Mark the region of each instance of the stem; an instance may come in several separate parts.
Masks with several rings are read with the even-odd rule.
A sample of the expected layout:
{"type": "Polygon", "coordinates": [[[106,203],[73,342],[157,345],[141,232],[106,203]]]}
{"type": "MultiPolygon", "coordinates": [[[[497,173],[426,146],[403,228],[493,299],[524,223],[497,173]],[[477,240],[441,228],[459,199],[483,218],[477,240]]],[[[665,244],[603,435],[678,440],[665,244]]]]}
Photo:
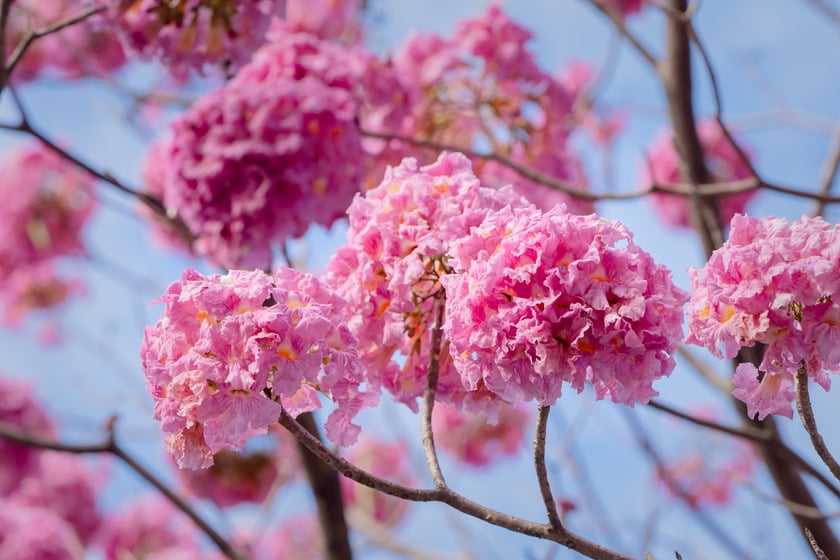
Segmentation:
{"type": "Polygon", "coordinates": [[[436,451],[431,421],[440,366],[440,355],[442,343],[442,327],[444,319],[444,300],[442,291],[435,295],[433,303],[434,315],[431,337],[429,364],[427,378],[427,385],[425,389],[421,424],[423,448],[427,463],[435,486],[439,488],[446,488],[446,483],[440,467],[436,451]]]}
{"type": "Polygon", "coordinates": [[[811,440],[813,446],[819,457],[828,468],[836,479],[840,480],[840,466],[827,447],[817,427],[810,399],[808,386],[809,380],[807,372],[804,367],[800,367],[796,376],[796,406],[800,416],[803,425],[811,440]]]}
{"type": "Polygon", "coordinates": [[[548,519],[551,526],[562,531],[562,525],[554,498],[551,489],[548,477],[545,459],[545,452],[547,423],[550,411],[550,406],[539,405],[538,412],[534,443],[534,462],[541,495],[545,506],[548,519]]]}

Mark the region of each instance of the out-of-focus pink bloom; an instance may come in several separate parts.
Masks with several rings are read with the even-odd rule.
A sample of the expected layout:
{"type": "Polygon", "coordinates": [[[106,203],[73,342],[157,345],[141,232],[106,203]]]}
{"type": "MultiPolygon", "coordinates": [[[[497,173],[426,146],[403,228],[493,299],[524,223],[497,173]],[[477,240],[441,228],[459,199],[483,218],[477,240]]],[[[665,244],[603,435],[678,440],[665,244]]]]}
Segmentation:
{"type": "Polygon", "coordinates": [[[313,276],[283,268],[271,276],[259,271],[233,271],[226,275],[205,276],[187,269],[180,280],[173,283],[159,301],[165,303],[164,316],[157,324],[146,328],[141,353],[147,386],[155,402],[155,417],[161,420],[169,451],[182,468],[206,468],[213,464],[213,455],[223,449],[239,451],[250,437],[265,433],[268,427],[277,423],[282,404],[292,416],[321,407],[318,399],[295,399],[300,390],[318,391],[338,405],[326,422],[326,435],[332,440],[343,445],[354,443],[360,428],[351,421],[361,408],[376,403],[376,395],[361,390],[362,374],[356,351],[356,339],[344,323],[343,300],[313,276]]]}
{"type": "MultiPolygon", "coordinates": [[[[55,73],[62,79],[75,79],[90,75],[103,76],[118,69],[125,64],[125,56],[119,41],[109,28],[105,25],[102,17],[95,16],[33,41],[13,72],[13,81],[29,81],[48,73],[55,73]]],[[[82,13],[89,6],[89,2],[78,0],[16,0],[10,11],[7,32],[6,52],[11,54],[29,31],[38,31],[82,13]]]]}
{"type": "Polygon", "coordinates": [[[673,461],[668,461],[657,474],[659,483],[671,494],[685,501],[691,508],[696,509],[712,506],[725,506],[731,501],[733,492],[737,485],[750,477],[756,462],[755,454],[748,444],[737,442],[733,445],[729,441],[726,446],[703,445],[702,452],[695,448],[690,450],[673,461]]]}
{"type": "Polygon", "coordinates": [[[35,310],[53,309],[63,303],[74,293],[83,292],[83,285],[79,279],[66,280],[57,276],[50,262],[42,262],[34,265],[19,268],[6,277],[5,282],[0,290],[0,299],[4,303],[3,321],[8,325],[13,326],[19,324],[24,317],[35,310]]]}
{"type": "Polygon", "coordinates": [[[84,555],[84,549],[71,526],[54,512],[46,508],[23,505],[0,497],[0,558],[20,560],[81,560],[84,555]]]}
{"type": "MultiPolygon", "coordinates": [[[[697,124],[697,131],[705,156],[706,164],[714,181],[728,181],[748,178],[752,176],[749,167],[726,137],[716,121],[705,121],[697,124]]],[[[680,173],[680,159],[674,148],[671,132],[663,135],[648,153],[643,170],[643,185],[651,185],[651,173],[656,184],[667,186],[683,182],[680,173]]],[[[649,199],[662,219],[669,225],[683,227],[692,227],[689,197],[659,192],[650,194],[649,199]]],[[[749,200],[758,193],[757,189],[716,197],[721,223],[727,224],[736,213],[743,213],[749,200]]]]}
{"type": "Polygon", "coordinates": [[[606,398],[632,406],[636,401],[644,403],[658,394],[652,387],[653,380],[670,374],[674,367],[673,354],[682,336],[682,307],[688,295],[674,285],[669,271],[632,242],[632,235],[621,224],[594,216],[567,215],[558,207],[544,214],[534,208],[505,208],[489,213],[484,222],[449,248],[449,263],[455,272],[439,279],[446,292],[446,321],[443,329],[450,342],[453,361],[467,389],[484,387],[506,401],[534,400],[544,405],[555,404],[564,382],[581,392],[587,382],[595,387],[596,399],[606,398]]]}
{"type": "MultiPolygon", "coordinates": [[[[349,454],[348,460],[358,467],[376,476],[404,485],[409,486],[413,484],[406,446],[401,442],[387,442],[371,438],[367,438],[352,449],[349,454]]],[[[377,491],[355,482],[345,477],[341,478],[342,495],[349,510],[381,525],[392,527],[402,520],[407,510],[409,502],[377,491]]]]}
{"type": "Polygon", "coordinates": [[[253,548],[251,556],[254,560],[273,560],[281,558],[285,560],[319,560],[323,559],[322,550],[322,540],[317,520],[314,515],[296,517],[282,521],[278,527],[267,530],[260,528],[259,532],[260,538],[253,548]]]}
{"type": "MultiPolygon", "coordinates": [[[[355,198],[348,212],[350,225],[346,245],[338,250],[328,265],[327,281],[349,302],[345,314],[347,325],[360,341],[359,356],[365,366],[368,387],[374,390],[387,389],[395,398],[416,410],[416,400],[424,391],[429,360],[429,344],[435,296],[440,292],[439,279],[449,272],[448,258],[453,242],[466,235],[483,221],[488,212],[504,206],[525,204],[510,188],[496,189],[481,187],[464,155],[444,153],[431,166],[419,167],[414,159],[408,158],[398,167],[389,169],[380,185],[355,198]],[[406,359],[398,365],[399,354],[406,359]]],[[[473,400],[481,409],[491,396],[476,386],[468,395],[449,357],[448,344],[444,344],[437,393],[440,400],[462,404],[473,400]]]]}
{"type": "Polygon", "coordinates": [[[791,223],[779,218],[753,218],[736,214],[732,219],[730,236],[724,246],[714,252],[703,269],[688,269],[691,280],[691,299],[687,308],[689,332],[685,342],[704,346],[717,357],[734,358],[741,347],[752,347],[756,342],[768,345],[758,369],[748,364],[739,365],[735,376],[736,396],[747,404],[750,414],[764,418],[768,413],[792,416],[793,378],[803,367],[811,379],[828,391],[830,384],[828,373],[840,373],[840,305],[833,299],[840,291],[840,228],[819,218],[807,218],[791,223]]]}
{"type": "MultiPolygon", "coordinates": [[[[485,13],[474,19],[461,22],[450,39],[431,35],[414,35],[394,57],[394,66],[409,93],[410,118],[403,120],[401,134],[467,147],[482,144],[519,164],[585,188],[586,182],[580,165],[566,145],[573,130],[572,113],[573,95],[561,82],[539,68],[533,53],[528,47],[532,33],[511,20],[497,4],[492,4],[485,13]]],[[[560,202],[565,203],[571,212],[592,213],[592,202],[573,199],[567,195],[525,178],[498,163],[475,160],[476,172],[486,186],[513,185],[518,192],[545,210],[560,202]]],[[[390,147],[398,151],[399,143],[391,143],[390,147]]]]}
{"type": "Polygon", "coordinates": [[[601,5],[608,9],[616,10],[624,17],[640,12],[645,4],[645,0],[595,0],[601,5]]]}
{"type": "MultiPolygon", "coordinates": [[[[33,398],[30,387],[23,383],[10,380],[0,376],[0,422],[10,425],[26,433],[44,437],[53,436],[54,428],[46,412],[33,398]]],[[[4,496],[16,488],[25,477],[37,470],[39,462],[39,451],[31,447],[22,446],[0,438],[0,496],[4,496]]]]}
{"type": "Polygon", "coordinates": [[[435,442],[461,462],[471,466],[483,467],[505,456],[512,456],[521,450],[527,425],[530,421],[531,415],[528,410],[520,404],[514,405],[499,405],[494,418],[482,413],[465,413],[446,403],[442,403],[434,407],[432,422],[435,435],[435,442]]]}
{"type": "Polygon", "coordinates": [[[204,470],[179,470],[179,476],[191,493],[199,497],[208,499],[221,508],[247,502],[262,503],[271,492],[285,484],[297,474],[300,468],[298,451],[293,437],[282,428],[269,428],[269,432],[276,438],[275,449],[252,452],[237,452],[222,450],[213,456],[213,466],[204,470]]]}
{"type": "Polygon", "coordinates": [[[249,60],[251,56],[266,40],[266,33],[273,18],[282,13],[284,0],[251,0],[247,1],[223,0],[186,0],[174,3],[164,0],[108,0],[111,16],[127,49],[146,59],[157,59],[175,75],[184,76],[191,70],[202,72],[206,65],[226,65],[228,70],[234,70],[249,60]]]}
{"type": "Polygon", "coordinates": [[[591,65],[585,62],[576,61],[571,63],[563,70],[558,79],[569,91],[573,98],[572,112],[569,117],[572,122],[572,126],[579,124],[587,131],[596,143],[604,145],[610,144],[624,127],[624,116],[618,112],[607,112],[594,105],[587,89],[593,81],[595,70],[591,65]]]}
{"type": "Polygon", "coordinates": [[[200,555],[196,540],[197,534],[193,526],[184,522],[185,518],[167,501],[160,495],[135,502],[124,509],[110,515],[104,519],[102,530],[98,533],[98,542],[106,560],[122,560],[126,558],[164,558],[192,560],[205,557],[216,558],[213,554],[200,555]]]}
{"type": "Polygon", "coordinates": [[[361,0],[286,0],[286,10],[284,24],[291,31],[301,31],[311,33],[323,39],[334,40],[347,44],[359,44],[363,38],[360,19],[362,4],[361,0]]]}
{"type": "Polygon", "coordinates": [[[9,496],[14,503],[47,509],[62,519],[72,527],[78,540],[83,544],[89,544],[100,525],[100,518],[96,503],[97,488],[101,483],[79,456],[53,451],[42,451],[39,456],[38,464],[35,470],[25,477],[9,496]]]}

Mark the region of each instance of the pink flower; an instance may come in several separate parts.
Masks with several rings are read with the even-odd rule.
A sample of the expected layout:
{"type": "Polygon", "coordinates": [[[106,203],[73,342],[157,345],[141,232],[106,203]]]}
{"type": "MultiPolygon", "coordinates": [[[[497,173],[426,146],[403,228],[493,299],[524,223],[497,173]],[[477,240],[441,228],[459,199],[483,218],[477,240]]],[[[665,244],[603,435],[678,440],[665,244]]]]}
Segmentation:
{"type": "Polygon", "coordinates": [[[0,497],[0,558],[20,560],[81,560],[84,555],[84,549],[70,525],[49,509],[18,504],[0,497]]]}
{"type": "MultiPolygon", "coordinates": [[[[0,422],[10,425],[27,433],[44,437],[48,437],[54,434],[54,427],[45,410],[34,400],[29,385],[0,376],[0,422]]],[[[40,452],[34,448],[19,445],[0,438],[0,457],[4,457],[0,464],[0,496],[5,496],[19,485],[22,480],[38,469],[40,452]]]]}
{"type": "Polygon", "coordinates": [[[268,427],[276,424],[283,405],[293,415],[321,407],[317,398],[301,401],[294,398],[303,387],[315,388],[337,405],[326,423],[327,437],[345,446],[355,441],[360,428],[351,422],[360,408],[374,403],[377,397],[360,389],[361,367],[356,354],[356,341],[339,314],[344,302],[315,277],[285,268],[270,276],[260,271],[234,271],[224,276],[205,276],[187,269],[180,280],[173,283],[159,301],[165,304],[163,318],[153,327],[146,328],[141,354],[148,388],[155,402],[155,418],[161,419],[169,450],[181,468],[206,468],[213,464],[213,456],[223,449],[240,450],[249,438],[266,432],[268,427]]]}
{"type": "Polygon", "coordinates": [[[521,450],[525,436],[526,426],[530,423],[531,413],[521,404],[499,406],[494,419],[483,413],[464,414],[454,406],[442,403],[434,407],[432,422],[436,442],[440,448],[450,452],[459,462],[476,467],[483,467],[504,456],[512,456],[521,450]]]}
{"type": "Polygon", "coordinates": [[[361,43],[362,33],[360,18],[363,4],[360,0],[287,0],[284,24],[291,30],[309,32],[323,39],[330,39],[349,44],[356,44],[361,43]]]}
{"type": "Polygon", "coordinates": [[[89,544],[101,523],[96,503],[97,491],[101,482],[79,457],[60,452],[44,451],[40,453],[37,468],[22,480],[20,484],[9,497],[16,504],[48,509],[69,524],[81,544],[89,544]]]}
{"type": "Polygon", "coordinates": [[[64,303],[72,294],[84,291],[81,281],[76,279],[68,280],[58,277],[49,262],[43,262],[34,265],[17,269],[7,277],[0,291],[0,298],[4,305],[3,322],[10,326],[15,326],[27,315],[36,310],[52,309],[64,303]]]}
{"type": "MultiPolygon", "coordinates": [[[[453,242],[469,234],[493,208],[525,204],[508,188],[498,190],[481,187],[471,168],[470,162],[462,154],[444,154],[432,165],[420,168],[414,159],[405,159],[399,167],[389,169],[380,185],[355,198],[347,213],[350,223],[347,245],[339,249],[328,264],[327,282],[348,301],[346,316],[347,325],[360,341],[359,356],[365,367],[367,384],[372,390],[387,389],[400,401],[416,409],[416,400],[425,389],[434,296],[441,290],[437,281],[449,271],[448,258],[453,242]]],[[[444,345],[437,396],[449,402],[482,401],[492,397],[478,388],[467,394],[444,345]]]]}
{"type": "Polygon", "coordinates": [[[192,494],[208,499],[220,507],[229,507],[245,502],[262,503],[272,493],[284,485],[296,475],[300,468],[298,452],[294,440],[289,433],[282,429],[269,429],[275,440],[276,449],[251,452],[234,452],[223,449],[213,456],[213,465],[205,470],[178,470],[180,477],[192,494]]]}
{"type": "Polygon", "coordinates": [[[235,69],[246,62],[257,48],[266,42],[266,32],[273,17],[281,13],[284,2],[280,0],[252,0],[247,2],[194,0],[186,0],[175,4],[161,0],[109,0],[111,15],[123,41],[129,51],[137,53],[143,58],[160,60],[174,75],[183,76],[190,70],[202,71],[207,64],[228,65],[228,69],[235,69]]]}
{"type": "MultiPolygon", "coordinates": [[[[729,181],[751,177],[751,171],[715,121],[706,121],[697,124],[697,130],[705,155],[707,167],[714,181],[729,181]]],[[[680,173],[679,157],[674,148],[671,133],[663,134],[660,139],[648,153],[643,172],[643,184],[647,185],[651,184],[651,172],[656,183],[660,185],[671,185],[683,182],[680,173]]],[[[648,197],[664,221],[672,226],[691,227],[691,216],[688,197],[658,192],[648,197]]],[[[744,212],[747,203],[758,191],[752,190],[717,197],[716,201],[721,222],[726,225],[735,214],[744,212]]]]}
{"type": "Polygon", "coordinates": [[[681,337],[681,307],[688,296],[673,284],[670,273],[634,244],[631,235],[621,224],[596,217],[565,214],[560,207],[545,213],[527,208],[503,208],[494,212],[450,249],[450,264],[456,273],[440,278],[446,293],[446,322],[443,329],[451,344],[451,356],[465,386],[470,389],[484,387],[505,401],[532,400],[551,406],[560,395],[563,382],[580,392],[586,382],[595,387],[596,398],[608,398],[631,406],[637,401],[645,403],[658,393],[651,387],[654,379],[669,375],[674,367],[673,353],[681,337]]]}
{"type": "MultiPolygon", "coordinates": [[[[349,461],[358,467],[376,476],[407,486],[413,484],[406,446],[401,442],[390,443],[374,439],[368,438],[352,449],[348,456],[349,461]]],[[[341,481],[342,495],[349,510],[381,525],[392,527],[401,521],[407,510],[409,502],[390,496],[357,483],[342,476],[341,481]]]]}
{"type": "Polygon", "coordinates": [[[757,370],[749,364],[740,364],[735,377],[736,390],[733,394],[747,404],[751,416],[757,413],[761,419],[768,414],[792,415],[791,404],[795,398],[791,386],[794,377],[802,367],[813,380],[827,390],[831,384],[827,373],[840,372],[840,309],[833,299],[840,289],[840,278],[836,272],[840,264],[840,230],[819,218],[790,223],[780,218],[753,218],[737,215],[732,218],[730,237],[722,248],[715,251],[703,269],[690,269],[692,293],[687,309],[689,332],[685,342],[703,346],[718,357],[734,358],[740,348],[760,343],[767,345],[763,359],[757,370]]]}
{"type": "Polygon", "coordinates": [[[287,560],[319,560],[323,559],[322,548],[322,539],[317,520],[314,514],[300,516],[285,520],[277,527],[267,530],[261,527],[259,531],[259,540],[253,548],[252,560],[274,560],[280,558],[287,560]]]}

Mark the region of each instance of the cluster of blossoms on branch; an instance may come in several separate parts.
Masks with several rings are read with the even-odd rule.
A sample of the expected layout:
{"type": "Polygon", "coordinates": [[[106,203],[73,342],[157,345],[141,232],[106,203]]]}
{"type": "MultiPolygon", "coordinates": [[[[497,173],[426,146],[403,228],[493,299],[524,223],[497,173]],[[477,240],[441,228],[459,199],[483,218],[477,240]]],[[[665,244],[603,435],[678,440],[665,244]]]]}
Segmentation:
{"type": "Polygon", "coordinates": [[[790,223],[780,218],[759,218],[737,215],[732,218],[730,236],[724,246],[715,251],[703,269],[689,269],[691,280],[691,299],[687,308],[689,333],[687,342],[702,346],[718,357],[734,358],[742,347],[751,347],[758,343],[765,345],[762,361],[757,367],[750,363],[739,364],[734,378],[735,390],[733,394],[747,405],[749,415],[762,419],[769,414],[792,415],[794,377],[801,371],[827,391],[830,386],[829,373],[840,373],[840,308],[836,299],[840,289],[840,228],[819,218],[806,218],[790,223]]]}
{"type": "Polygon", "coordinates": [[[69,295],[82,289],[80,281],[64,277],[55,269],[69,257],[80,257],[84,255],[82,232],[95,206],[92,177],[42,146],[35,145],[25,147],[14,153],[0,166],[0,172],[4,178],[0,188],[0,196],[5,202],[0,209],[0,296],[4,306],[3,320],[14,325],[32,310],[53,308],[66,300],[69,295]]]}

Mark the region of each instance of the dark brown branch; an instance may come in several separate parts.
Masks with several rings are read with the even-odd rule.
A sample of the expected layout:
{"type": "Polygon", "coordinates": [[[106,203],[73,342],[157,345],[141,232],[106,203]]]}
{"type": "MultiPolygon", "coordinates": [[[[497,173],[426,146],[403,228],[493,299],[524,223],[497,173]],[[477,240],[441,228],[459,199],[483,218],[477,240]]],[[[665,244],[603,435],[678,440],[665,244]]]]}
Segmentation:
{"type": "Polygon", "coordinates": [[[541,495],[545,506],[548,519],[550,525],[558,529],[562,529],[562,524],[552,492],[548,476],[545,459],[545,452],[547,423],[551,406],[547,406],[539,405],[538,411],[534,443],[534,463],[541,495]]]}
{"type": "Polygon", "coordinates": [[[418,502],[441,502],[462,513],[517,533],[558,543],[589,558],[600,560],[631,560],[631,557],[611,550],[563,529],[559,530],[548,525],[529,521],[488,508],[470,500],[445,486],[428,489],[419,489],[403,486],[378,477],[356,466],[326,448],[321,442],[297,423],[284,409],[278,421],[322,461],[352,480],[371,488],[395,497],[418,502]]]}
{"type": "MultiPolygon", "coordinates": [[[[3,0],[0,4],[0,61],[4,61],[6,58],[6,46],[8,33],[7,29],[11,5],[13,0],[3,0]]],[[[8,81],[9,74],[4,64],[0,68],[0,92],[4,89],[8,81]]]]}
{"type": "Polygon", "coordinates": [[[834,477],[840,481],[840,466],[827,447],[817,427],[810,399],[808,386],[809,380],[808,374],[804,367],[801,366],[796,376],[796,406],[802,422],[803,426],[808,434],[815,450],[822,461],[829,469],[834,477]]]}
{"type": "Polygon", "coordinates": [[[816,541],[812,533],[809,529],[805,528],[804,531],[806,537],[811,547],[815,554],[815,557],[819,560],[829,560],[828,556],[824,553],[816,541]]]}
{"type": "MultiPolygon", "coordinates": [[[[353,557],[349,541],[349,532],[344,513],[343,501],[337,472],[327,464],[323,462],[303,444],[298,440],[298,446],[303,464],[315,499],[323,541],[323,545],[325,554],[324,558],[328,560],[349,560],[353,557]]],[[[307,432],[320,441],[319,431],[311,412],[299,414],[297,421],[307,432]]]]}
{"type": "Polygon", "coordinates": [[[153,486],[175,506],[191,519],[213,542],[226,557],[232,560],[243,560],[227,541],[208,524],[194,509],[143,466],[117,443],[114,431],[115,420],[113,417],[107,424],[108,431],[105,440],[99,444],[77,445],[65,444],[57,441],[26,433],[6,423],[0,422],[0,438],[9,440],[25,446],[77,454],[104,453],[114,455],[122,461],[136,473],[153,486]]]}

